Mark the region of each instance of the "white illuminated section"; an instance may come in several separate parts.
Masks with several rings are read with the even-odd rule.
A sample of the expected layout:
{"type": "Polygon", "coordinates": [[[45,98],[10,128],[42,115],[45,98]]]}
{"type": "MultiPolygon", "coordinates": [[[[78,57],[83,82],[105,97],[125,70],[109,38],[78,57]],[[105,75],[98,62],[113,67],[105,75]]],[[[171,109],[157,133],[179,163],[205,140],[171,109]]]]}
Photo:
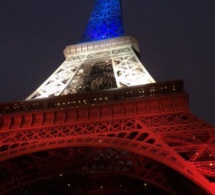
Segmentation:
{"type": "Polygon", "coordinates": [[[77,93],[80,87],[84,82],[86,80],[88,69],[93,66],[96,62],[110,63],[113,69],[117,87],[121,87],[139,85],[151,83],[155,82],[140,61],[135,52],[139,52],[137,41],[133,37],[129,36],[125,36],[116,38],[99,41],[83,43],[66,47],[64,54],[66,59],[54,73],[36,90],[26,99],[31,99],[49,97],[77,93]]]}

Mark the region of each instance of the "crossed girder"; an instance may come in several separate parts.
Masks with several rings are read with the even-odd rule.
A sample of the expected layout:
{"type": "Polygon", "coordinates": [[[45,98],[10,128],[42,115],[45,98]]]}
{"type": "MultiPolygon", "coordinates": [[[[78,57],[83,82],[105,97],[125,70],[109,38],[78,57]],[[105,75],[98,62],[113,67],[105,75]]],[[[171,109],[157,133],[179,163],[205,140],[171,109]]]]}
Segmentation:
{"type": "MultiPolygon", "coordinates": [[[[186,93],[182,93],[157,95],[150,97],[139,97],[104,103],[79,107],[68,107],[64,109],[57,108],[7,114],[1,116],[0,144],[1,142],[0,155],[1,167],[4,167],[6,178],[12,178],[13,172],[9,174],[9,170],[13,170],[13,165],[17,158],[26,157],[26,163],[34,161],[37,153],[45,153],[47,157],[51,152],[61,148],[63,150],[70,148],[71,151],[75,148],[80,151],[69,160],[76,159],[74,164],[70,162],[71,170],[79,172],[81,167],[77,168],[77,164],[79,163],[78,156],[87,158],[87,153],[81,154],[81,148],[93,148],[105,157],[96,160],[92,162],[84,161],[85,165],[81,164],[91,172],[94,165],[97,172],[100,167],[105,172],[110,164],[110,172],[119,173],[123,175],[127,175],[144,180],[172,193],[176,190],[170,188],[166,185],[169,181],[162,166],[168,167],[176,173],[186,178],[194,184],[202,188],[205,193],[214,193],[214,167],[215,163],[214,158],[214,141],[215,129],[193,116],[188,109],[188,99],[186,93]],[[117,156],[122,153],[129,154],[126,159],[122,158],[116,159],[107,152],[112,153],[116,151],[117,156]],[[152,165],[151,168],[146,166],[148,162],[152,165]],[[129,158],[133,163],[127,164],[129,158]],[[158,180],[153,174],[159,176],[158,180]],[[119,169],[113,167],[117,165],[119,169]],[[12,164],[12,168],[8,165],[12,164]]],[[[54,170],[58,170],[58,164],[53,162],[54,170]]],[[[1,185],[2,189],[8,189],[3,187],[8,183],[4,181],[1,185]]],[[[36,163],[39,167],[44,163],[36,163]]],[[[23,179],[30,177],[26,174],[23,179]]],[[[66,164],[61,167],[67,167],[66,164]]]]}

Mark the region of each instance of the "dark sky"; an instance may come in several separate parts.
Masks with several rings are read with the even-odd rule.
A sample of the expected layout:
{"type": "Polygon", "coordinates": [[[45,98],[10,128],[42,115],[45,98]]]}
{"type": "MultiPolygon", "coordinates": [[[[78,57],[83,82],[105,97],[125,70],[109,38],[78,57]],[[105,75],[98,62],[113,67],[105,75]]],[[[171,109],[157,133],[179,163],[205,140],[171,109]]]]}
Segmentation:
{"type": "MultiPolygon", "coordinates": [[[[164,81],[178,79],[184,79],[186,91],[190,94],[190,106],[191,110],[195,115],[212,124],[215,124],[215,57],[215,0],[122,0],[125,30],[127,34],[134,35],[139,41],[142,61],[146,68],[156,81],[164,81]]],[[[1,0],[0,5],[0,83],[1,89],[0,102],[5,102],[24,99],[29,95],[64,61],[63,50],[68,45],[78,43],[87,23],[91,10],[93,6],[94,0],[1,0]]]]}

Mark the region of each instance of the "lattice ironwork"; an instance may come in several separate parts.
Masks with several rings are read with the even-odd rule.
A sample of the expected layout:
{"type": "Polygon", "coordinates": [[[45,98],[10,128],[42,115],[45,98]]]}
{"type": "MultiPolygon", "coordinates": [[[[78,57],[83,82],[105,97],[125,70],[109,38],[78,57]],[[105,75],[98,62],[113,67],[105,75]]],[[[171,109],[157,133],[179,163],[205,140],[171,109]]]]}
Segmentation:
{"type": "MultiPolygon", "coordinates": [[[[187,95],[182,89],[180,93],[155,94],[157,96],[149,96],[141,97],[141,95],[116,101],[96,104],[92,106],[92,104],[78,107],[68,106],[63,109],[56,107],[36,111],[20,111],[19,113],[2,115],[1,119],[0,132],[0,161],[7,162],[24,155],[29,155],[36,152],[40,152],[58,148],[78,148],[85,147],[96,148],[99,152],[99,148],[110,148],[114,150],[125,151],[132,154],[138,155],[166,166],[182,175],[202,188],[205,192],[213,194],[215,191],[214,184],[215,176],[214,172],[215,158],[214,143],[215,129],[193,116],[188,109],[188,100],[187,95]]],[[[146,175],[154,175],[151,169],[146,175]]],[[[139,168],[134,173],[138,178],[139,168]]],[[[98,95],[97,99],[102,96],[102,90],[98,95]]],[[[162,189],[167,189],[164,183],[162,189]]],[[[132,166],[132,172],[136,168],[132,166]]],[[[152,183],[157,185],[153,179],[152,183]]],[[[183,87],[178,88],[183,89],[183,87]]]]}
{"type": "Polygon", "coordinates": [[[96,0],[94,8],[85,31],[81,39],[81,42],[97,41],[100,40],[118,37],[124,35],[124,31],[123,24],[120,0],[96,0]]]}
{"type": "Polygon", "coordinates": [[[65,54],[67,58],[63,64],[31,95],[26,99],[31,99],[48,97],[71,94],[83,91],[93,91],[105,89],[125,87],[126,86],[132,86],[151,83],[155,82],[154,80],[141,63],[134,50],[137,45],[136,41],[132,37],[128,36],[123,38],[109,39],[106,41],[94,42],[90,44],[86,43],[66,47],[65,54]]]}

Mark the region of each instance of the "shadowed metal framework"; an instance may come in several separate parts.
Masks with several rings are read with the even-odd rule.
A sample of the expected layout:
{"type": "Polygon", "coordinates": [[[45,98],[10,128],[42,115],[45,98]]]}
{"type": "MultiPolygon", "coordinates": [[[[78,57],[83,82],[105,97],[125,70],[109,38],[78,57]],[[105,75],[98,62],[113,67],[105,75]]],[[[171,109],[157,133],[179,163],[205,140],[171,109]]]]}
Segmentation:
{"type": "MultiPolygon", "coordinates": [[[[181,80],[155,83],[141,63],[137,54],[139,51],[136,39],[130,36],[123,36],[117,37],[117,33],[109,33],[109,28],[106,29],[110,39],[98,40],[103,37],[101,27],[104,22],[104,30],[113,19],[114,14],[121,17],[121,13],[119,1],[114,0],[104,1],[98,0],[84,36],[88,42],[67,46],[64,52],[66,60],[27,100],[0,105],[0,193],[5,194],[23,187],[29,184],[46,178],[61,177],[66,174],[78,174],[91,181],[85,191],[78,191],[78,194],[118,194],[126,192],[137,194],[137,190],[146,193],[147,186],[153,185],[169,194],[215,194],[215,128],[196,118],[189,110],[189,99],[181,80]],[[98,23],[96,16],[94,21],[90,21],[104,9],[104,18],[98,23]],[[138,181],[131,178],[139,179],[143,184],[138,186],[132,185],[123,185],[138,181]],[[90,35],[90,31],[99,32],[97,38],[90,35]],[[108,9],[116,13],[108,14],[108,9]],[[97,22],[100,26],[93,26],[97,22]]],[[[84,186],[81,182],[76,185],[77,189],[84,186]]]]}

